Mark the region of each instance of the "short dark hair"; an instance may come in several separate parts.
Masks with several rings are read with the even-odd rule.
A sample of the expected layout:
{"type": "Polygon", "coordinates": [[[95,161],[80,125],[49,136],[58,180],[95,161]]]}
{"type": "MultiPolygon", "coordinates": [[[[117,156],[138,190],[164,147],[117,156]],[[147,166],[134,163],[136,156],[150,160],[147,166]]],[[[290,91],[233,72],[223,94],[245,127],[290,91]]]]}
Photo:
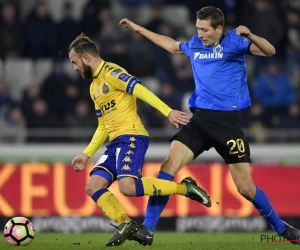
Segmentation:
{"type": "Polygon", "coordinates": [[[85,53],[89,53],[96,56],[97,55],[99,55],[98,50],[96,44],[84,33],[82,33],[74,39],[71,43],[68,48],[68,53],[70,53],[70,52],[73,48],[75,52],[81,56],[85,53]]]}
{"type": "Polygon", "coordinates": [[[197,19],[202,20],[210,20],[211,24],[211,26],[215,29],[220,25],[222,25],[224,28],[225,20],[223,13],[220,9],[213,6],[208,6],[200,9],[197,13],[197,19]]]}

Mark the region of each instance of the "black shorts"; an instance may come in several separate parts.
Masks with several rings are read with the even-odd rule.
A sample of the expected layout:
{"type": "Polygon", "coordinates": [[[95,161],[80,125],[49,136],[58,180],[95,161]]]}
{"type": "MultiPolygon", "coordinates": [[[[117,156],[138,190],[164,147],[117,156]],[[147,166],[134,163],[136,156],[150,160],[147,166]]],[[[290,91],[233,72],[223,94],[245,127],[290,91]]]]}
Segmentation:
{"type": "Polygon", "coordinates": [[[191,119],[188,125],[182,127],[180,131],[171,138],[171,141],[176,140],[181,142],[187,146],[194,154],[194,159],[206,150],[207,152],[210,148],[214,147],[227,164],[231,164],[243,162],[251,163],[249,144],[241,128],[240,122],[237,111],[217,111],[201,109],[195,110],[191,119]]]}

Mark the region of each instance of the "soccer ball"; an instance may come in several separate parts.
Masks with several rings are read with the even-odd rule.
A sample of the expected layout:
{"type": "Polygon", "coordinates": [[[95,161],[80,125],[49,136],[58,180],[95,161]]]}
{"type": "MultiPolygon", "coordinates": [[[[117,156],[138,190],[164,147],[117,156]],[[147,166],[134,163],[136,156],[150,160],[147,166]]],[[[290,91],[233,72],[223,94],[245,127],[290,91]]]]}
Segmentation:
{"type": "Polygon", "coordinates": [[[4,228],[4,236],[7,242],[11,245],[18,246],[23,245],[21,246],[25,246],[29,244],[33,241],[35,233],[32,222],[28,219],[24,217],[14,217],[7,222],[4,228]]]}

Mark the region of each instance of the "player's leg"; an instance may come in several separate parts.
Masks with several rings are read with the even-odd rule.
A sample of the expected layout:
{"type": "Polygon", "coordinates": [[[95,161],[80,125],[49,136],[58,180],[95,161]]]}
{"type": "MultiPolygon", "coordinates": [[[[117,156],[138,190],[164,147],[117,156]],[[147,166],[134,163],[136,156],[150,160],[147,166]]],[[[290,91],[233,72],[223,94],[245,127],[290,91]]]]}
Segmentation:
{"type": "Polygon", "coordinates": [[[110,178],[101,177],[109,174],[104,170],[100,169],[95,171],[91,177],[86,189],[87,192],[92,198],[106,216],[117,223],[118,226],[117,229],[113,235],[108,241],[105,245],[110,246],[119,245],[123,243],[125,239],[123,241],[119,239],[119,230],[123,230],[124,227],[135,227],[135,232],[137,229],[137,224],[129,218],[117,199],[107,188],[111,182],[106,180],[110,178]]]}
{"type": "Polygon", "coordinates": [[[238,163],[234,164],[228,164],[234,182],[236,186],[238,191],[243,197],[252,202],[255,207],[261,215],[265,217],[265,219],[269,222],[271,226],[278,234],[282,234],[284,230],[284,223],[279,217],[270,203],[268,198],[264,192],[258,187],[256,187],[251,177],[249,163],[238,163]]]}
{"type": "Polygon", "coordinates": [[[169,181],[158,179],[154,177],[144,177],[136,179],[131,177],[124,177],[119,180],[119,189],[122,194],[126,196],[133,196],[138,197],[147,195],[148,196],[167,196],[173,194],[177,194],[185,196],[187,194],[188,188],[187,184],[169,181]]]}
{"type": "Polygon", "coordinates": [[[94,201],[107,217],[114,221],[118,224],[131,220],[126,214],[124,210],[119,203],[118,199],[106,188],[111,185],[105,176],[110,174],[104,170],[100,169],[93,172],[91,177],[88,182],[86,188],[86,192],[94,201]]]}
{"type": "MultiPolygon", "coordinates": [[[[147,209],[144,223],[139,227],[138,232],[134,235],[130,236],[128,239],[137,241],[143,245],[151,245],[153,241],[153,233],[157,223],[159,216],[169,200],[169,195],[165,196],[150,196],[147,209]]],[[[153,177],[152,180],[149,177],[147,183],[146,178],[142,178],[141,176],[137,175],[138,179],[127,178],[123,178],[119,180],[119,185],[121,192],[126,192],[125,195],[139,194],[140,195],[145,194],[145,188],[151,195],[153,187],[152,182],[156,181],[153,177]],[[136,186],[135,184],[135,180],[139,180],[136,186]],[[127,190],[130,185],[131,190],[127,190]]],[[[180,163],[179,154],[189,155],[189,152],[182,151],[176,151],[177,146],[173,146],[171,150],[170,156],[165,160],[159,173],[158,178],[163,180],[164,182],[168,182],[168,186],[174,180],[174,176],[168,173],[163,171],[163,165],[167,170],[168,168],[172,174],[177,171],[168,166],[172,161],[172,156],[176,156],[174,159],[176,163],[178,164],[180,163]],[[178,160],[175,160],[177,156],[178,160]]],[[[133,158],[131,158],[131,163],[136,162],[142,162],[143,158],[143,154],[140,154],[133,158]],[[142,158],[138,161],[137,157],[142,158]]],[[[176,168],[180,169],[180,166],[176,164],[176,168]]],[[[131,175],[136,175],[136,173],[131,173],[131,175]]],[[[131,169],[135,168],[132,165],[131,169]]],[[[137,166],[138,169],[142,166],[137,166]]],[[[182,191],[186,192],[185,190],[182,191]]],[[[164,183],[161,184],[164,185],[164,183]]]]}
{"type": "MultiPolygon", "coordinates": [[[[205,192],[192,181],[183,180],[182,184],[166,180],[164,180],[152,177],[141,177],[142,168],[143,168],[144,159],[149,143],[149,138],[145,136],[136,136],[130,135],[128,136],[121,136],[120,135],[116,153],[117,163],[117,174],[120,192],[126,196],[164,196],[172,194],[177,194],[189,197],[207,206],[210,206],[210,200],[205,197],[204,198],[200,195],[205,192]]],[[[180,164],[182,161],[178,156],[180,151],[185,159],[184,150],[189,150],[182,144],[180,144],[182,150],[177,149],[177,158],[180,164]]],[[[175,159],[169,160],[175,162],[175,159]]]]}
{"type": "MultiPolygon", "coordinates": [[[[237,113],[233,112],[231,113],[224,113],[223,124],[218,130],[213,130],[209,131],[210,136],[214,139],[214,146],[216,150],[223,158],[228,165],[234,182],[238,191],[243,197],[252,202],[255,207],[266,219],[271,225],[274,230],[280,235],[284,229],[284,224],[273,208],[264,192],[260,188],[256,187],[251,177],[249,164],[251,161],[249,144],[241,128],[237,113]]],[[[222,124],[220,118],[212,117],[211,120],[222,124]]]]}
{"type": "MultiPolygon", "coordinates": [[[[210,198],[209,197],[204,190],[197,186],[196,182],[189,179],[185,179],[180,183],[160,179],[151,177],[143,177],[141,176],[144,159],[149,143],[149,137],[132,135],[130,136],[120,136],[118,139],[119,141],[116,152],[118,161],[117,166],[117,173],[120,192],[127,196],[141,196],[145,195],[159,197],[174,194],[184,195],[192,199],[194,199],[206,206],[211,206],[210,198]]],[[[184,156],[189,154],[184,154],[186,149],[180,149],[179,147],[176,156],[182,155],[184,156]]],[[[186,160],[182,160],[178,157],[177,163],[183,161],[185,166],[186,160]]],[[[175,159],[169,160],[175,162],[175,159]]],[[[157,217],[159,217],[159,213],[157,217]]]]}
{"type": "Polygon", "coordinates": [[[254,206],[258,211],[269,223],[274,231],[281,235],[295,244],[300,244],[300,232],[296,229],[287,224],[283,221],[281,219],[271,204],[267,196],[262,189],[261,189],[254,184],[251,176],[248,163],[237,163],[235,164],[229,164],[229,168],[234,182],[236,186],[238,191],[243,197],[252,202],[254,206]]]}
{"type": "Polygon", "coordinates": [[[97,162],[94,167],[90,174],[90,178],[86,186],[86,192],[95,202],[104,213],[113,221],[119,224],[130,220],[116,198],[107,188],[116,180],[116,170],[115,168],[116,164],[115,149],[112,145],[108,145],[107,149],[97,162]],[[113,207],[115,209],[110,209],[113,207]]]}
{"type": "MultiPolygon", "coordinates": [[[[174,140],[171,144],[169,155],[166,159],[162,164],[158,176],[159,179],[170,181],[173,181],[176,174],[179,170],[194,158],[192,151],[182,143],[179,141],[174,140]]],[[[161,213],[167,204],[170,196],[156,196],[149,198],[144,220],[143,225],[149,232],[153,234],[155,230],[157,223],[161,213]]]]}
{"type": "Polygon", "coordinates": [[[86,187],[86,191],[88,195],[92,197],[95,202],[107,217],[116,222],[117,224],[116,230],[112,237],[107,241],[106,246],[114,246],[122,244],[126,239],[131,232],[134,233],[137,231],[138,225],[133,221],[129,218],[117,199],[107,188],[111,183],[111,174],[103,169],[100,168],[93,171],[90,179],[86,187]],[[124,236],[121,234],[128,234],[124,236]]]}
{"type": "MultiPolygon", "coordinates": [[[[202,135],[199,131],[197,126],[198,118],[193,116],[193,117],[188,125],[183,127],[171,140],[172,141],[169,155],[162,165],[159,173],[158,178],[166,180],[173,181],[175,174],[182,168],[205,150],[209,150],[209,145],[207,145],[207,141],[202,135]]],[[[169,196],[154,196],[149,198],[144,221],[137,232],[135,240],[144,245],[151,245],[153,240],[153,234],[155,230],[157,223],[161,213],[166,206],[169,200],[169,196]]]]}
{"type": "Polygon", "coordinates": [[[283,222],[275,211],[265,193],[260,188],[255,186],[250,173],[249,163],[251,162],[249,145],[241,128],[239,119],[235,112],[223,113],[222,117],[210,117],[212,123],[221,124],[218,129],[210,128],[209,135],[214,141],[214,146],[217,151],[223,158],[228,165],[234,182],[239,193],[248,200],[251,201],[260,214],[264,216],[274,230],[279,234],[285,237],[294,235],[293,239],[300,239],[299,233],[295,233],[293,228],[283,222]]]}
{"type": "Polygon", "coordinates": [[[106,246],[113,246],[122,244],[126,239],[131,232],[132,231],[136,232],[138,226],[135,222],[130,219],[122,207],[117,199],[107,188],[116,180],[116,162],[115,149],[113,145],[109,145],[107,150],[105,152],[100,158],[96,165],[90,174],[91,178],[90,178],[86,187],[86,191],[88,195],[92,197],[95,202],[100,208],[106,216],[117,223],[116,231],[106,244],[106,246]]]}

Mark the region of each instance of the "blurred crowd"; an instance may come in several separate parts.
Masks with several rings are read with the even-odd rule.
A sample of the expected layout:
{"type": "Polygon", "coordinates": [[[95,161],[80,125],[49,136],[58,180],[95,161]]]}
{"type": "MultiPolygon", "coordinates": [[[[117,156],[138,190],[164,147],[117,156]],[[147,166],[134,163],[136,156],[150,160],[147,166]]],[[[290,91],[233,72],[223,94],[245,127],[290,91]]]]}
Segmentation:
{"type": "MultiPolygon", "coordinates": [[[[241,25],[245,25],[254,33],[269,40],[276,48],[276,56],[271,58],[247,56],[247,65],[249,88],[252,99],[252,108],[241,112],[243,127],[248,131],[253,132],[252,141],[261,142],[277,142],[267,132],[273,129],[285,129],[299,134],[298,139],[281,137],[285,141],[300,141],[300,107],[299,103],[300,85],[300,0],[183,0],[81,0],[80,15],[75,15],[74,7],[78,1],[59,1],[61,8],[52,7],[56,1],[14,0],[0,0],[0,58],[1,62],[0,97],[0,142],[88,142],[97,125],[93,104],[89,96],[89,81],[82,80],[79,75],[67,69],[66,65],[72,66],[68,59],[67,49],[71,41],[83,31],[97,43],[101,57],[105,60],[116,63],[123,67],[131,74],[140,78],[145,86],[154,92],[172,108],[187,111],[187,99],[194,88],[193,77],[188,57],[170,54],[135,33],[126,31],[119,26],[120,19],[126,17],[154,32],[171,37],[179,41],[187,41],[195,32],[196,11],[205,6],[213,5],[223,9],[226,21],[225,32],[241,25]],[[28,65],[33,65],[40,77],[29,77],[27,81],[24,71],[28,65]],[[52,136],[56,128],[66,132],[67,136],[52,136]],[[24,2],[33,5],[24,15],[24,2]],[[92,131],[84,136],[75,136],[88,129],[92,131]],[[19,62],[23,63],[20,70],[13,67],[19,62]],[[44,70],[42,62],[47,62],[48,70],[44,70]],[[57,12],[61,13],[57,19],[57,12]]],[[[159,113],[146,104],[138,101],[139,111],[146,128],[167,128],[172,125],[159,113]]]]}

